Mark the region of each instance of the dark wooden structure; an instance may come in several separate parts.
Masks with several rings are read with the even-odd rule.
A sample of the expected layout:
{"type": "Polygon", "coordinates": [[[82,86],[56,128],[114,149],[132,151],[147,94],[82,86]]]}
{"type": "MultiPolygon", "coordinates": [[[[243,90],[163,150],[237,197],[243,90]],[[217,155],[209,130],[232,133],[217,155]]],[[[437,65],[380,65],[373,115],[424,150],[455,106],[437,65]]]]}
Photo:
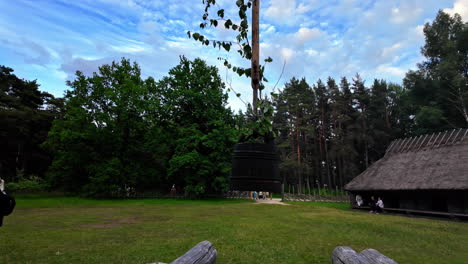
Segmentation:
{"type": "Polygon", "coordinates": [[[277,193],[281,192],[281,180],[278,167],[279,159],[274,143],[272,141],[270,144],[252,143],[240,143],[235,145],[233,156],[231,178],[231,190],[246,191],[264,191],[277,193]]]}
{"type": "MultiPolygon", "coordinates": [[[[208,241],[202,241],[188,251],[183,255],[169,264],[215,264],[216,262],[217,252],[213,245],[208,241]]],[[[161,262],[156,262],[154,263],[148,263],[151,264],[166,264],[161,262]]]]}
{"type": "Polygon", "coordinates": [[[341,246],[334,249],[332,253],[332,264],[398,264],[395,261],[387,257],[374,249],[366,249],[359,253],[355,252],[351,247],[341,246]]]}
{"type": "Polygon", "coordinates": [[[368,205],[370,196],[381,196],[388,211],[412,213],[416,214],[443,215],[458,217],[468,217],[468,129],[457,129],[448,131],[397,140],[393,141],[387,149],[385,156],[376,162],[344,187],[349,192],[353,207],[357,207],[355,197],[359,194],[364,200],[364,206],[368,205]]]}

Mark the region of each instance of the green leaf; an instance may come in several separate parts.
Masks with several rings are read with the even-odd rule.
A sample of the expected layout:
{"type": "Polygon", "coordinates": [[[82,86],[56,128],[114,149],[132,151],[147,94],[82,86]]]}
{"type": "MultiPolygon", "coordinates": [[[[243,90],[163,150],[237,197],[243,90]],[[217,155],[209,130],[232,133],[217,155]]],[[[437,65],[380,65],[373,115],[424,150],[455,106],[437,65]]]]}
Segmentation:
{"type": "Polygon", "coordinates": [[[241,19],[245,19],[246,18],[246,14],[244,10],[240,9],[239,12],[239,18],[241,19]]]}
{"type": "Polygon", "coordinates": [[[229,29],[229,27],[233,24],[231,20],[229,18],[225,23],[225,25],[224,23],[225,28],[229,29]]]}
{"type": "Polygon", "coordinates": [[[250,45],[246,44],[243,48],[244,53],[249,54],[251,53],[251,49],[250,45]]]}
{"type": "Polygon", "coordinates": [[[251,68],[247,69],[245,71],[246,76],[249,77],[251,76],[251,68]]]}
{"type": "Polygon", "coordinates": [[[223,42],[222,45],[225,50],[229,52],[230,50],[230,48],[231,44],[229,43],[223,42]]]}
{"type": "Polygon", "coordinates": [[[191,32],[189,30],[187,33],[189,40],[191,37],[191,32]]]}
{"type": "Polygon", "coordinates": [[[243,5],[244,3],[244,1],[242,0],[238,0],[237,2],[236,0],[236,5],[239,7],[243,5]]]}
{"type": "Polygon", "coordinates": [[[218,16],[222,18],[224,18],[224,9],[221,9],[217,11],[218,16]]]}
{"type": "Polygon", "coordinates": [[[248,22],[246,18],[244,19],[243,19],[240,26],[245,29],[249,28],[248,27],[248,22]]]}

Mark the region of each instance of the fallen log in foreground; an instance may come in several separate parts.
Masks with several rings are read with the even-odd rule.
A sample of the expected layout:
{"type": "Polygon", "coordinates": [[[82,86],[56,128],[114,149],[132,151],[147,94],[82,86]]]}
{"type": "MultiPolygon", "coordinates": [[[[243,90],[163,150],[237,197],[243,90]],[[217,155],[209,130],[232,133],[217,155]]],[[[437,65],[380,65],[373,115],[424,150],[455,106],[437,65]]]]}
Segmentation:
{"type": "MultiPolygon", "coordinates": [[[[183,255],[169,264],[215,264],[216,260],[217,252],[213,245],[208,241],[202,241],[183,255]]],[[[164,264],[166,263],[157,262],[155,263],[148,263],[151,264],[164,264]]]]}
{"type": "Polygon", "coordinates": [[[374,249],[368,249],[364,250],[360,253],[355,252],[351,247],[341,246],[334,249],[332,253],[332,264],[398,264],[395,261],[387,257],[374,249]]]}
{"type": "MultiPolygon", "coordinates": [[[[335,248],[332,253],[332,264],[398,264],[398,263],[382,254],[374,249],[368,249],[364,250],[360,253],[355,252],[351,247],[341,246],[335,248]]],[[[215,264],[216,260],[217,252],[213,245],[208,241],[203,241],[169,264],[215,264]]],[[[150,263],[151,264],[166,264],[161,262],[150,263]]]]}

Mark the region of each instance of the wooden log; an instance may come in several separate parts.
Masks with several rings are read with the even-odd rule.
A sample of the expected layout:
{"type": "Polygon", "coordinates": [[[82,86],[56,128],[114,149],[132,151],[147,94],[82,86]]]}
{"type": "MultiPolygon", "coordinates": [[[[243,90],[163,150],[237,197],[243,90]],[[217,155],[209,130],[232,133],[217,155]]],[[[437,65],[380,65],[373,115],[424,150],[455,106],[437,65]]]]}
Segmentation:
{"type": "Polygon", "coordinates": [[[355,252],[354,250],[349,247],[344,246],[340,246],[335,248],[332,253],[332,264],[370,264],[372,263],[368,261],[368,259],[355,252]]]}
{"type": "Polygon", "coordinates": [[[378,251],[374,249],[366,249],[359,254],[369,261],[369,263],[382,264],[396,264],[398,263],[382,254],[378,251]]]}
{"type": "Polygon", "coordinates": [[[173,264],[212,264],[216,263],[217,252],[213,245],[208,241],[202,241],[183,255],[170,263],[173,264]]]}

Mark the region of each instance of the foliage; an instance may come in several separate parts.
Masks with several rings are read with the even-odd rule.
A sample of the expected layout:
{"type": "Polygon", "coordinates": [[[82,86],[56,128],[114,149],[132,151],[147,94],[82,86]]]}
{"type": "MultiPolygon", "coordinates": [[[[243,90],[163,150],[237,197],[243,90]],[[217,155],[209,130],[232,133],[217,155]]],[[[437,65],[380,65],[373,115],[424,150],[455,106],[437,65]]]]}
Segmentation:
{"type": "Polygon", "coordinates": [[[197,59],[192,62],[183,57],[179,65],[170,70],[169,75],[158,82],[149,77],[143,81],[138,65],[125,59],[120,62],[101,66],[99,72],[88,78],[78,71],[75,80],[68,83],[72,89],[66,93],[65,113],[64,118],[55,122],[44,145],[56,155],[49,171],[49,181],[53,187],[60,187],[69,192],[79,192],[94,196],[109,195],[120,190],[135,188],[139,190],[168,188],[173,184],[184,186],[188,195],[199,196],[206,193],[218,192],[226,189],[229,170],[230,153],[236,134],[232,113],[226,106],[227,95],[222,91],[224,85],[221,81],[216,68],[207,66],[204,61],[197,59]]]}
{"type": "MultiPolygon", "coordinates": [[[[238,17],[239,23],[234,22],[235,19],[225,18],[225,10],[221,8],[217,5],[216,0],[201,0],[205,6],[205,9],[202,18],[203,22],[198,26],[202,29],[209,27],[217,27],[223,25],[225,29],[236,32],[235,41],[231,41],[210,39],[206,36],[199,33],[193,33],[190,31],[187,32],[188,37],[193,39],[207,46],[213,45],[213,48],[223,49],[228,52],[230,51],[233,44],[238,46],[237,53],[243,58],[250,60],[252,59],[252,47],[249,41],[248,35],[249,29],[249,24],[247,14],[248,9],[252,8],[252,0],[237,0],[236,5],[238,9],[238,17]],[[216,12],[216,16],[210,16],[210,9],[215,6],[219,7],[216,12]]],[[[230,62],[227,59],[219,58],[220,60],[224,60],[224,65],[240,76],[244,75],[249,78],[251,77],[252,69],[250,68],[244,68],[237,66],[232,66],[230,62]]],[[[260,66],[260,79],[263,81],[267,81],[263,76],[264,66],[260,66]]],[[[272,59],[269,57],[263,61],[266,63],[272,62],[272,59]]],[[[264,89],[262,85],[260,89],[264,89]]]]}
{"type": "Polygon", "coordinates": [[[281,172],[288,184],[296,185],[300,192],[307,187],[326,184],[330,188],[341,187],[384,155],[389,144],[393,140],[456,127],[463,127],[467,125],[464,119],[468,97],[467,80],[467,42],[462,40],[466,37],[467,23],[462,22],[459,14],[452,17],[440,11],[434,22],[426,24],[424,30],[426,41],[422,51],[428,60],[419,65],[419,70],[407,72],[403,86],[376,79],[369,85],[357,74],[350,83],[344,77],[339,85],[330,77],[325,84],[319,79],[315,85],[310,86],[305,80],[291,79],[275,99],[274,129],[278,134],[277,143],[282,160],[280,166],[281,172]]]}
{"type": "Polygon", "coordinates": [[[9,193],[31,193],[44,192],[49,190],[50,186],[42,179],[38,177],[33,175],[29,179],[25,179],[23,178],[18,180],[18,182],[7,182],[5,187],[6,189],[9,193]]]}
{"type": "Polygon", "coordinates": [[[276,135],[273,129],[273,121],[274,107],[272,103],[268,98],[258,100],[258,111],[257,115],[254,114],[252,108],[250,104],[248,105],[245,117],[240,128],[240,142],[248,142],[267,143],[272,141],[276,135]]]}
{"type": "MultiPolygon", "coordinates": [[[[233,44],[238,46],[237,51],[241,57],[250,60],[256,61],[252,56],[252,48],[248,36],[249,26],[247,14],[248,9],[252,8],[254,1],[250,0],[239,0],[235,2],[238,9],[238,17],[240,22],[236,23],[232,20],[224,17],[224,10],[217,5],[216,0],[201,0],[205,6],[204,14],[202,16],[203,21],[200,25],[201,30],[207,27],[218,27],[218,22],[224,22],[225,29],[237,32],[236,41],[230,41],[210,40],[208,37],[198,33],[187,32],[189,38],[193,37],[194,41],[199,41],[203,45],[209,46],[211,42],[214,48],[223,49],[229,53],[233,44]],[[219,7],[215,17],[211,16],[209,11],[214,5],[219,7]]],[[[240,142],[259,142],[263,139],[264,143],[273,140],[274,134],[272,127],[273,109],[271,102],[266,98],[257,100],[257,89],[255,84],[259,84],[258,88],[263,91],[264,87],[262,81],[266,82],[268,81],[264,76],[265,65],[262,66],[258,65],[259,78],[254,75],[255,68],[244,68],[237,66],[233,66],[226,58],[217,58],[224,61],[224,66],[240,76],[245,76],[252,79],[254,97],[252,105],[248,105],[247,117],[244,127],[241,132],[240,142]]],[[[264,61],[266,64],[272,62],[272,58],[268,57],[264,61]]],[[[238,98],[241,95],[237,93],[238,98]]]]}
{"type": "Polygon", "coordinates": [[[451,128],[464,127],[468,126],[468,113],[467,109],[468,103],[468,23],[462,21],[460,15],[456,14],[452,17],[440,10],[435,20],[431,23],[426,23],[424,27],[425,44],[420,51],[427,59],[418,65],[418,71],[409,71],[404,80],[404,85],[410,92],[411,99],[414,103],[414,109],[412,114],[416,116],[416,134],[422,134],[451,128]]]}
{"type": "Polygon", "coordinates": [[[0,172],[0,176],[8,182],[14,181],[18,181],[20,177],[15,173],[19,170],[27,174],[33,174],[43,177],[51,160],[50,154],[41,149],[40,146],[45,139],[54,119],[59,118],[63,100],[54,98],[51,94],[39,91],[39,84],[35,81],[28,81],[17,77],[12,69],[4,66],[0,66],[0,172]]]}
{"type": "Polygon", "coordinates": [[[161,80],[158,85],[163,92],[164,112],[168,113],[166,122],[170,124],[173,132],[175,146],[173,156],[169,159],[168,177],[176,183],[185,185],[185,192],[192,197],[199,197],[206,193],[227,191],[228,186],[227,177],[230,170],[231,150],[237,138],[234,119],[230,110],[226,108],[227,102],[227,94],[223,91],[224,87],[216,68],[212,66],[207,66],[205,62],[199,59],[191,61],[182,56],[180,64],[169,71],[169,75],[161,80]]]}
{"type": "Polygon", "coordinates": [[[130,186],[142,187],[151,184],[158,184],[165,175],[164,163],[159,160],[167,154],[165,138],[167,134],[159,128],[158,113],[160,107],[157,90],[156,82],[150,77],[145,80],[141,79],[140,69],[136,63],[132,64],[127,59],[122,59],[120,64],[115,62],[99,67],[99,73],[95,73],[90,77],[86,77],[80,72],[76,72],[76,79],[68,84],[70,88],[65,97],[65,114],[63,119],[55,121],[44,146],[55,154],[55,158],[49,170],[49,180],[54,187],[62,187],[67,191],[76,192],[80,191],[92,195],[109,193],[119,188],[130,186]],[[158,141],[157,145],[151,141],[158,141]]]}
{"type": "Polygon", "coordinates": [[[341,81],[339,86],[333,78],[328,78],[326,84],[319,79],[315,85],[310,86],[305,79],[300,80],[292,78],[274,101],[276,109],[274,120],[274,128],[278,135],[277,143],[282,161],[280,165],[281,174],[285,176],[286,183],[294,185],[299,192],[303,193],[305,189],[319,185],[334,189],[342,187],[356,175],[384,155],[387,146],[391,140],[406,133],[408,115],[404,100],[406,92],[401,86],[394,84],[388,84],[382,80],[375,80],[370,88],[366,87],[363,81],[358,74],[350,85],[345,77],[341,81]]]}

